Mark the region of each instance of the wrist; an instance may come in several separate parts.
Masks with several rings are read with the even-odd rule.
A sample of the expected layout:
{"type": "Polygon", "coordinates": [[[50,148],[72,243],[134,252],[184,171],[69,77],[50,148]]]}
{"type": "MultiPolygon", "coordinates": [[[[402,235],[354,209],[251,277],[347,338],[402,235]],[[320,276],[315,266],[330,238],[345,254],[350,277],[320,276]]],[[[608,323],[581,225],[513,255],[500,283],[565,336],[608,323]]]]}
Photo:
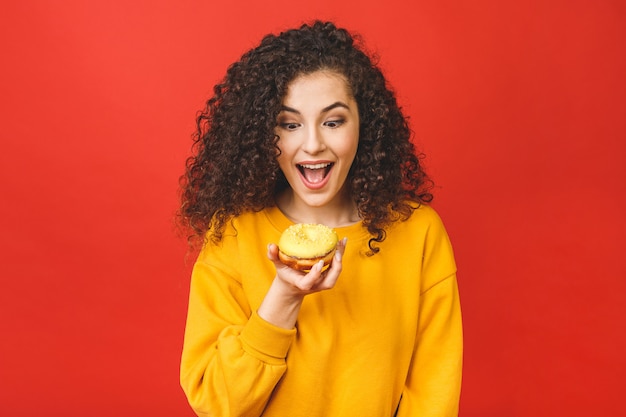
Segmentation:
{"type": "Polygon", "coordinates": [[[257,312],[260,318],[276,326],[287,329],[292,329],[295,325],[304,296],[301,294],[295,294],[285,291],[278,279],[275,279],[267,293],[257,312]]]}

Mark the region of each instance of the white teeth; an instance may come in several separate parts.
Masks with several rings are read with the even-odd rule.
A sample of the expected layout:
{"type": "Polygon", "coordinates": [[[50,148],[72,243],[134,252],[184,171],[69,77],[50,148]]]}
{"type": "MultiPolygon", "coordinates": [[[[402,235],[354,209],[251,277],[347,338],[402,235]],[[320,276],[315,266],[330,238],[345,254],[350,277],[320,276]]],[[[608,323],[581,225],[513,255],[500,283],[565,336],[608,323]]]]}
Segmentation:
{"type": "Polygon", "coordinates": [[[327,167],[331,165],[330,163],[320,163],[316,164],[300,164],[301,167],[308,169],[321,169],[327,167]]]}

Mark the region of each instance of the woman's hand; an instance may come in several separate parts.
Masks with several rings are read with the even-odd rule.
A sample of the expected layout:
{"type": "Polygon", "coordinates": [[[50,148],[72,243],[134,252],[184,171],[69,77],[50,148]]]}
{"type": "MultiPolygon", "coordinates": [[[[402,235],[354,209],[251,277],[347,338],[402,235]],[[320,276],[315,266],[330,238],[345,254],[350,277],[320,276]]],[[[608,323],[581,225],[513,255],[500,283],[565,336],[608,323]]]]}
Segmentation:
{"type": "Polygon", "coordinates": [[[342,270],[342,259],[347,241],[345,237],[338,243],[336,252],[330,265],[327,269],[323,271],[323,260],[313,266],[311,270],[307,273],[290,268],[281,262],[278,256],[278,247],[274,244],[268,245],[267,258],[273,262],[276,268],[276,275],[258,311],[259,316],[265,320],[277,326],[290,329],[294,327],[302,301],[305,295],[333,288],[342,270]]]}
{"type": "Polygon", "coordinates": [[[332,288],[336,282],[342,269],[342,257],[345,250],[346,242],[346,237],[338,242],[336,251],[330,266],[323,272],[323,261],[319,262],[307,273],[293,269],[287,266],[280,261],[278,255],[279,248],[274,244],[268,245],[268,259],[274,263],[277,273],[277,278],[285,284],[285,291],[294,295],[304,295],[332,288]]]}

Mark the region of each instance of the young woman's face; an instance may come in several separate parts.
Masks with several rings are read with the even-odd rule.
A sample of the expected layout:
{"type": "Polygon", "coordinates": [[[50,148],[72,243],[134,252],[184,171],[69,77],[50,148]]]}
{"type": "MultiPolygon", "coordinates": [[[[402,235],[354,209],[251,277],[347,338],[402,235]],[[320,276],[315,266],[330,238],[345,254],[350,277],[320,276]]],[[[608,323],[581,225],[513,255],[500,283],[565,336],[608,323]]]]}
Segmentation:
{"type": "Polygon", "coordinates": [[[330,71],[319,71],[298,77],[289,84],[287,93],[282,104],[282,110],[277,119],[276,133],[279,137],[278,146],[281,152],[278,158],[279,165],[292,189],[294,202],[302,207],[320,207],[331,206],[340,207],[351,204],[350,198],[345,192],[344,187],[348,173],[356,154],[359,140],[359,120],[357,104],[348,87],[345,78],[340,74],[330,71]]]}

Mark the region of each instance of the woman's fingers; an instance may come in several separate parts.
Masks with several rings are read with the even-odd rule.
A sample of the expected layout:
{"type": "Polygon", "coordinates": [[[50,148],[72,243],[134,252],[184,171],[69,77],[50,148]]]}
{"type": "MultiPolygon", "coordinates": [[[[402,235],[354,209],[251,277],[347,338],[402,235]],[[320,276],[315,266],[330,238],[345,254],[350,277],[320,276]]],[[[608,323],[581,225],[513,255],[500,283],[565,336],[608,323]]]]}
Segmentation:
{"type": "Polygon", "coordinates": [[[334,287],[343,268],[342,259],[343,261],[343,256],[347,242],[346,237],[337,244],[337,249],[329,267],[323,271],[320,270],[320,279],[316,283],[312,289],[315,291],[320,291],[330,289],[334,287]]]}
{"type": "Polygon", "coordinates": [[[306,273],[291,268],[283,264],[278,257],[278,247],[274,244],[269,244],[267,254],[268,259],[273,262],[276,268],[278,278],[294,287],[300,293],[306,294],[333,288],[342,270],[342,260],[347,242],[347,238],[343,238],[338,244],[335,254],[330,266],[325,271],[323,261],[318,262],[306,273]]]}
{"type": "Polygon", "coordinates": [[[347,242],[347,238],[344,237],[337,245],[337,249],[334,256],[330,266],[327,270],[322,273],[324,279],[319,283],[320,290],[333,288],[336,283],[339,276],[343,268],[342,259],[343,261],[343,256],[347,242]]]}

